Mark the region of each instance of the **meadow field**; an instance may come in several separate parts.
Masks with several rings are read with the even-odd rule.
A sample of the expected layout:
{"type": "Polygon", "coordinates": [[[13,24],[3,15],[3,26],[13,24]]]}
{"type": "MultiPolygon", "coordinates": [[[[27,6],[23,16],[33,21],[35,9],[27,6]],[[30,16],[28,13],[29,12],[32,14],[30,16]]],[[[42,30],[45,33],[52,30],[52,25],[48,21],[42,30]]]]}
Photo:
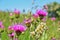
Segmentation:
{"type": "MultiPolygon", "coordinates": [[[[34,10],[36,10],[33,14],[33,12],[29,10],[26,12],[25,11],[27,10],[23,10],[22,13],[20,10],[16,9],[13,10],[15,11],[6,10],[8,11],[4,10],[5,11],[1,10],[0,11],[0,40],[60,40],[60,4],[56,2],[52,2],[54,3],[43,5],[44,6],[40,9],[41,8],[37,8],[37,5],[34,10]]],[[[33,2],[32,6],[34,4],[33,2]]],[[[33,7],[32,8],[33,10],[33,7]]]]}
{"type": "MultiPolygon", "coordinates": [[[[33,14],[30,13],[29,14],[23,14],[23,13],[21,13],[19,15],[16,14],[16,15],[14,13],[10,13],[10,12],[0,12],[0,25],[3,25],[4,26],[4,28],[2,28],[0,27],[0,38],[1,38],[1,40],[11,40],[11,39],[13,40],[11,37],[13,36],[14,39],[14,35],[10,36],[8,34],[11,34],[12,32],[15,32],[10,29],[9,29],[9,26],[14,25],[16,23],[16,24],[19,24],[19,23],[25,26],[28,28],[25,31],[23,31],[20,33],[18,38],[19,40],[52,40],[53,39],[53,40],[60,40],[60,21],[59,18],[55,18],[55,17],[49,17],[47,16],[43,20],[40,20],[40,18],[39,17],[37,18],[36,14],[34,17],[33,14]],[[41,30],[38,30],[39,28],[37,29],[38,25],[39,27],[42,27],[42,29],[41,30]],[[24,22],[25,19],[29,21],[26,21],[27,25],[24,22]],[[37,33],[35,33],[35,30],[37,29],[37,33]],[[45,27],[46,26],[46,28],[43,28],[42,25],[45,27]],[[38,34],[38,32],[41,32],[38,34]],[[1,23],[2,22],[2,24],[1,23]],[[44,23],[46,23],[44,24],[44,23]],[[11,15],[12,14],[12,15],[11,15]],[[29,20],[28,20],[29,19],[29,20]],[[39,25],[40,25],[40,26],[39,25]],[[10,30],[11,30],[11,31],[10,30]],[[37,35],[37,36],[36,36],[37,35]]],[[[19,33],[19,32],[16,32],[19,33]]],[[[18,26],[17,27],[18,27],[18,26]]],[[[16,38],[16,37],[15,38],[16,38]]]]}

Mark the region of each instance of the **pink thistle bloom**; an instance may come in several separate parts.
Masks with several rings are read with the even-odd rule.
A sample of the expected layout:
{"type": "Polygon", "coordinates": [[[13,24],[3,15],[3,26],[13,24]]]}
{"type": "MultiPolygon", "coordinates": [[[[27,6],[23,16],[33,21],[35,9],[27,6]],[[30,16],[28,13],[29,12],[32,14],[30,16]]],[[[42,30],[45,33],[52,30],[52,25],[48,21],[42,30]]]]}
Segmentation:
{"type": "Polygon", "coordinates": [[[11,16],[14,14],[10,13],[10,17],[11,16]]]}
{"type": "Polygon", "coordinates": [[[25,18],[24,23],[28,24],[26,23],[31,23],[31,19],[26,19],[25,18]]]}
{"type": "Polygon", "coordinates": [[[15,34],[13,33],[7,35],[10,37],[14,37],[15,34]]]}
{"type": "Polygon", "coordinates": [[[8,28],[9,30],[13,30],[13,26],[9,26],[8,28]]]}
{"type": "Polygon", "coordinates": [[[1,25],[0,28],[4,29],[4,27],[5,26],[1,25]]]}
{"type": "Polygon", "coordinates": [[[14,40],[18,40],[16,37],[14,40]]]}
{"type": "Polygon", "coordinates": [[[16,9],[14,11],[15,14],[20,14],[20,11],[16,9]]]}
{"type": "Polygon", "coordinates": [[[2,25],[2,21],[0,21],[0,25],[2,25]]]}
{"type": "Polygon", "coordinates": [[[16,32],[24,32],[27,28],[24,26],[20,24],[15,24],[13,28],[16,32]]]}
{"type": "Polygon", "coordinates": [[[49,14],[43,10],[37,10],[36,13],[40,16],[47,16],[49,14]]]}
{"type": "Polygon", "coordinates": [[[56,19],[57,18],[53,17],[52,16],[51,21],[55,21],[56,19]]]}
{"type": "Polygon", "coordinates": [[[34,18],[38,18],[40,16],[37,14],[33,14],[34,18]]]}
{"type": "Polygon", "coordinates": [[[12,34],[10,33],[14,32],[13,26],[9,26],[7,32],[8,30],[8,34],[12,34]]]}
{"type": "Polygon", "coordinates": [[[43,18],[42,21],[46,21],[46,18],[43,18]]]}
{"type": "Polygon", "coordinates": [[[53,36],[52,39],[52,40],[56,40],[53,36]]]}
{"type": "Polygon", "coordinates": [[[4,24],[3,26],[2,21],[0,21],[0,28],[4,29],[4,24]]]}

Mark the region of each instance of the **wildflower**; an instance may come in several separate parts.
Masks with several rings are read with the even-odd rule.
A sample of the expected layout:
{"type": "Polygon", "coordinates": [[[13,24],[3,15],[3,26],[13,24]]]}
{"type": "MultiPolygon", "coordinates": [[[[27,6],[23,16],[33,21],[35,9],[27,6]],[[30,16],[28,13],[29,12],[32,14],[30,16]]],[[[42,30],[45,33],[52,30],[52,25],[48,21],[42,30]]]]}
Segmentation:
{"type": "Polygon", "coordinates": [[[56,40],[53,36],[52,39],[52,40],[56,40]]]}
{"type": "Polygon", "coordinates": [[[20,14],[20,11],[16,9],[14,11],[15,14],[20,14]]]}
{"type": "Polygon", "coordinates": [[[13,27],[13,28],[17,35],[18,36],[27,29],[27,27],[21,24],[15,24],[13,27]]]}
{"type": "Polygon", "coordinates": [[[46,18],[43,18],[42,21],[46,21],[46,18]]]}
{"type": "Polygon", "coordinates": [[[20,12],[20,11],[16,9],[14,11],[16,19],[17,18],[19,18],[20,12]]]}
{"type": "Polygon", "coordinates": [[[34,19],[35,18],[38,18],[40,16],[37,14],[33,14],[34,19]]]}
{"type": "Polygon", "coordinates": [[[26,19],[25,18],[24,23],[28,24],[26,23],[31,23],[31,19],[26,19]]]}
{"type": "Polygon", "coordinates": [[[16,37],[14,40],[18,40],[16,37]]]}
{"type": "Polygon", "coordinates": [[[30,27],[32,20],[30,19],[25,19],[24,22],[28,28],[29,27],[30,27]]]}
{"type": "Polygon", "coordinates": [[[13,38],[14,37],[14,33],[12,33],[8,34],[9,37],[13,38]]]}
{"type": "Polygon", "coordinates": [[[52,16],[51,21],[55,21],[56,19],[57,18],[53,17],[52,16]]]}
{"type": "Polygon", "coordinates": [[[47,16],[49,14],[43,10],[37,10],[36,13],[40,16],[47,16]]]}
{"type": "Polygon", "coordinates": [[[13,30],[13,26],[9,26],[8,28],[9,30],[13,30]]]}
{"type": "Polygon", "coordinates": [[[4,32],[4,26],[1,20],[0,22],[0,40],[1,40],[1,39],[2,34],[1,36],[2,32],[4,32]]]}
{"type": "Polygon", "coordinates": [[[1,20],[0,23],[0,32],[2,32],[4,30],[4,26],[1,20]]]}
{"type": "Polygon", "coordinates": [[[14,24],[14,30],[17,31],[24,32],[26,29],[26,27],[20,24],[16,24],[15,26],[14,24]]]}
{"type": "Polygon", "coordinates": [[[14,13],[10,13],[10,20],[13,21],[13,20],[15,16],[15,15],[12,14],[14,13]]]}
{"type": "Polygon", "coordinates": [[[10,13],[10,17],[11,16],[14,14],[10,13]]]}
{"type": "Polygon", "coordinates": [[[48,15],[48,13],[46,11],[42,10],[38,10],[35,12],[39,15],[40,19],[40,20],[44,18],[44,17],[48,15]]]}
{"type": "Polygon", "coordinates": [[[0,28],[4,29],[4,26],[2,25],[0,25],[0,28]]]}
{"type": "Polygon", "coordinates": [[[13,26],[9,26],[7,32],[8,30],[8,34],[12,33],[14,30],[13,31],[13,26]]]}

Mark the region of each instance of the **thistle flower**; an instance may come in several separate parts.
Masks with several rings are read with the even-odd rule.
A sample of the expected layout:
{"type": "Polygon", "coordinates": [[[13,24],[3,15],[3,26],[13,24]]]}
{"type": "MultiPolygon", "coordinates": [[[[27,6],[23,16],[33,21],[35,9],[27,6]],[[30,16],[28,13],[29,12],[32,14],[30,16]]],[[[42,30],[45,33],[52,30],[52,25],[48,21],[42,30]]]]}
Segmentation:
{"type": "Polygon", "coordinates": [[[50,40],[56,40],[56,38],[52,37],[52,39],[50,40]]]}
{"type": "Polygon", "coordinates": [[[15,24],[13,27],[13,28],[17,35],[18,36],[27,29],[27,27],[21,24],[15,24]]]}
{"type": "Polygon", "coordinates": [[[46,20],[46,18],[44,18],[41,20],[45,22],[46,20]]]}
{"type": "Polygon", "coordinates": [[[13,27],[11,26],[8,27],[9,30],[13,30],[13,27]]]}
{"type": "Polygon", "coordinates": [[[0,23],[0,38],[3,31],[4,33],[4,26],[1,20],[0,23]]]}
{"type": "Polygon", "coordinates": [[[0,21],[0,25],[2,25],[2,21],[0,21]]]}
{"type": "Polygon", "coordinates": [[[15,16],[14,14],[13,16],[13,13],[8,14],[10,15],[10,21],[14,21],[13,20],[15,16]]]}
{"type": "Polygon", "coordinates": [[[20,14],[20,11],[16,9],[14,11],[15,14],[20,14]]]}
{"type": "Polygon", "coordinates": [[[14,14],[10,13],[10,17],[11,16],[14,14]]]}
{"type": "Polygon", "coordinates": [[[20,11],[16,9],[14,11],[16,19],[17,18],[19,18],[20,12],[20,11]]]}
{"type": "Polygon", "coordinates": [[[30,27],[32,20],[30,19],[25,19],[24,22],[28,28],[29,27],[30,27]]]}
{"type": "Polygon", "coordinates": [[[0,21],[0,40],[1,40],[1,39],[2,34],[1,36],[2,32],[4,32],[4,24],[3,26],[2,21],[0,21]]]}
{"type": "Polygon", "coordinates": [[[31,19],[26,19],[25,18],[24,23],[28,24],[26,23],[31,23],[31,19]]]}
{"type": "Polygon", "coordinates": [[[34,19],[35,18],[38,18],[40,16],[37,14],[33,14],[34,19]]]}
{"type": "Polygon", "coordinates": [[[4,26],[1,20],[0,22],[0,32],[2,28],[3,30],[4,28],[4,26]]]}
{"type": "Polygon", "coordinates": [[[55,21],[56,19],[57,18],[53,17],[52,16],[51,21],[55,21]]]}
{"type": "Polygon", "coordinates": [[[4,29],[4,26],[2,25],[0,25],[0,28],[3,29],[4,29]]]}
{"type": "Polygon", "coordinates": [[[14,40],[18,40],[16,37],[14,40]]]}
{"type": "Polygon", "coordinates": [[[37,10],[36,12],[39,16],[40,20],[44,18],[44,17],[48,15],[48,13],[46,11],[42,10],[37,10]]]}
{"type": "Polygon", "coordinates": [[[7,32],[8,30],[8,34],[11,34],[14,30],[13,31],[13,26],[9,26],[7,32]]]}
{"type": "Polygon", "coordinates": [[[13,38],[14,37],[14,33],[12,33],[8,34],[9,37],[13,38]]]}
{"type": "Polygon", "coordinates": [[[43,10],[37,10],[36,13],[40,16],[47,16],[49,14],[43,10]]]}
{"type": "Polygon", "coordinates": [[[13,28],[14,28],[15,32],[16,31],[24,32],[26,29],[26,27],[20,24],[15,24],[13,28]]]}

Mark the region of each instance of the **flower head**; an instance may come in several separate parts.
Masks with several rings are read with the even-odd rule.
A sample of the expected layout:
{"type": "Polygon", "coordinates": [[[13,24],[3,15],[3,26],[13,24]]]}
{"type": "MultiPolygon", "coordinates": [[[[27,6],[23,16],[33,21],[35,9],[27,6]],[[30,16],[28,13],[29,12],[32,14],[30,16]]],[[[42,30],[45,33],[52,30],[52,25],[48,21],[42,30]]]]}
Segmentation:
{"type": "Polygon", "coordinates": [[[2,25],[2,21],[0,21],[0,25],[2,25]]]}
{"type": "Polygon", "coordinates": [[[35,18],[38,18],[40,16],[37,14],[33,14],[34,19],[35,18]]]}
{"type": "Polygon", "coordinates": [[[13,26],[9,26],[8,28],[9,30],[13,30],[13,26]]]}
{"type": "Polygon", "coordinates": [[[16,9],[14,11],[15,14],[20,14],[20,11],[16,9]]]}
{"type": "Polygon", "coordinates": [[[26,29],[26,27],[20,24],[15,24],[13,28],[16,32],[20,31],[18,32],[24,32],[26,29]]]}
{"type": "Polygon", "coordinates": [[[51,21],[55,21],[56,19],[57,18],[53,17],[52,16],[51,21]]]}
{"type": "Polygon", "coordinates": [[[4,30],[4,26],[1,20],[0,23],[0,32],[2,33],[4,30]]]}
{"type": "Polygon", "coordinates": [[[8,34],[9,37],[14,37],[14,33],[10,33],[12,34],[8,34]]]}
{"type": "Polygon", "coordinates": [[[11,16],[14,14],[10,13],[10,17],[11,16]]]}
{"type": "Polygon", "coordinates": [[[46,18],[43,18],[42,21],[46,21],[46,18]]]}
{"type": "Polygon", "coordinates": [[[28,28],[21,24],[15,24],[13,27],[14,30],[17,36],[18,36],[28,28]]]}
{"type": "Polygon", "coordinates": [[[1,20],[0,22],[0,28],[2,28],[3,30],[4,26],[2,22],[1,20]]]}
{"type": "Polygon", "coordinates": [[[53,36],[52,39],[52,40],[56,40],[53,36]]]}
{"type": "Polygon", "coordinates": [[[18,40],[16,37],[14,40],[18,40]]]}
{"type": "Polygon", "coordinates": [[[13,26],[9,26],[7,31],[8,31],[9,34],[13,32],[14,30],[13,31],[13,26]]]}
{"type": "Polygon", "coordinates": [[[31,19],[26,19],[25,18],[24,23],[28,24],[26,23],[31,23],[31,19]]]}
{"type": "Polygon", "coordinates": [[[40,16],[47,16],[49,14],[43,10],[37,10],[36,13],[40,16]]]}

